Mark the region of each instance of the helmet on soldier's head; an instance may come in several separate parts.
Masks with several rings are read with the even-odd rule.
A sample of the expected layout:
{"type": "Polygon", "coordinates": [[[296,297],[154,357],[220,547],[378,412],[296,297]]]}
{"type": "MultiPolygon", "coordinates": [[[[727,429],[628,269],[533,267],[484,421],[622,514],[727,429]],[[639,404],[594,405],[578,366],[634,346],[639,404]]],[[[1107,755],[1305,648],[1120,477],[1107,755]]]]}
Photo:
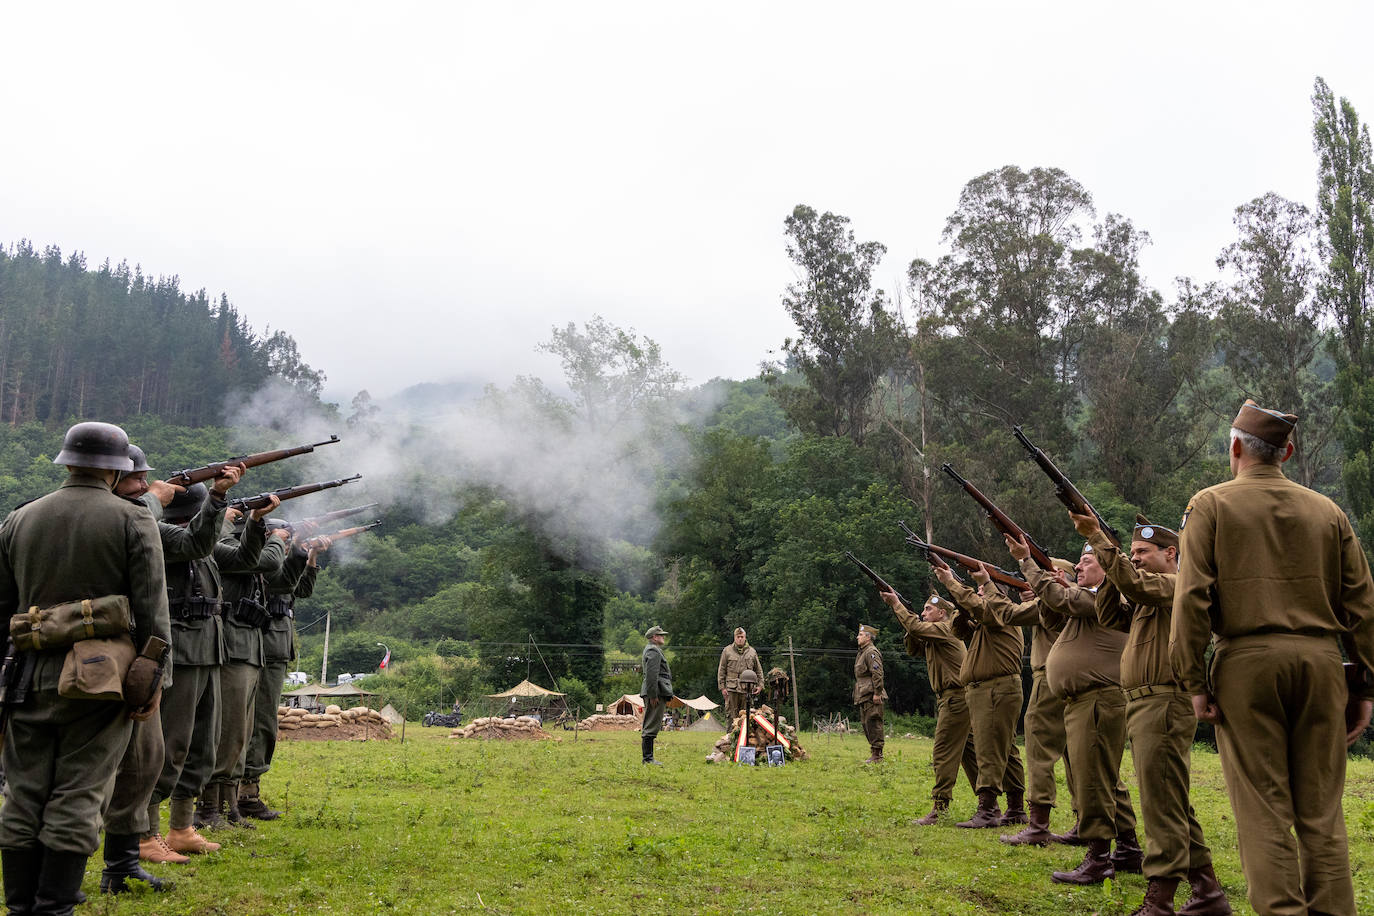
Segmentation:
{"type": "Polygon", "coordinates": [[[132,468],[129,473],[145,472],[154,470],[148,463],[146,455],[143,449],[136,445],[130,444],[128,448],[128,455],[134,466],[132,468]]]}
{"type": "Polygon", "coordinates": [[[127,434],[121,427],[107,423],[90,421],[73,425],[65,435],[62,449],[53,460],[54,464],[70,467],[80,467],[131,472],[134,466],[129,454],[129,442],[127,434]]]}
{"type": "Polygon", "coordinates": [[[163,520],[169,523],[174,524],[189,520],[199,512],[202,505],[208,497],[208,490],[204,483],[196,483],[187,488],[184,492],[179,492],[174,495],[171,501],[163,510],[163,520]]]}

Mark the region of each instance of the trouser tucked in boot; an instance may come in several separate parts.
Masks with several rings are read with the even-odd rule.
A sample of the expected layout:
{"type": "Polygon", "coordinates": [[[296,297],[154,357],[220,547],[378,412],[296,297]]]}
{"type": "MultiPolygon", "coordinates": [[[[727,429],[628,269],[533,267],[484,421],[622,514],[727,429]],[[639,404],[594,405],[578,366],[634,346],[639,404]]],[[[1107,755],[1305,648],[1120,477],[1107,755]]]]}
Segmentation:
{"type": "Polygon", "coordinates": [[[1134,831],[1119,833],[1116,839],[1115,848],[1111,856],[1114,869],[1120,873],[1128,873],[1137,874],[1142,873],[1144,854],[1134,831]]]}
{"type": "Polygon", "coordinates": [[[1001,812],[997,804],[997,793],[987,789],[981,789],[978,793],[978,809],[970,820],[957,824],[960,828],[978,829],[995,827],[999,825],[1001,817],[1001,812]]]}
{"type": "Polygon", "coordinates": [[[4,897],[8,912],[14,916],[26,916],[32,912],[44,851],[40,845],[18,849],[0,849],[0,869],[3,873],[4,897]]]}
{"type": "Polygon", "coordinates": [[[1007,805],[1006,810],[999,821],[999,826],[1011,826],[1028,823],[1024,803],[1024,793],[1007,790],[1007,805]]]}
{"type": "Polygon", "coordinates": [[[1180,916],[1227,916],[1233,912],[1225,893],[1219,882],[1211,865],[1189,871],[1188,878],[1192,893],[1186,903],[1178,912],[1180,916]]]}
{"type": "Polygon", "coordinates": [[[281,812],[271,809],[261,801],[259,783],[245,781],[239,786],[238,809],[243,816],[265,821],[275,820],[281,816],[281,812]]]}
{"type": "Polygon", "coordinates": [[[1029,807],[1029,814],[1027,826],[1021,831],[1014,835],[1003,834],[1000,838],[1001,842],[1011,845],[1031,845],[1042,846],[1047,845],[1050,841],[1049,821],[1051,809],[1049,805],[1031,803],[1029,807]]]}
{"type": "MultiPolygon", "coordinates": [[[[214,830],[226,829],[230,826],[220,806],[221,784],[217,783],[209,783],[205,787],[200,797],[196,799],[192,827],[214,830]]],[[[173,798],[171,803],[174,807],[179,800],[173,798]]]]}
{"type": "Polygon", "coordinates": [[[914,822],[920,826],[931,826],[939,822],[940,817],[948,811],[950,804],[949,799],[936,799],[930,813],[914,822]]]}
{"type": "Polygon", "coordinates": [[[240,828],[255,829],[255,825],[239,813],[237,805],[238,782],[218,783],[218,794],[216,798],[216,808],[220,815],[231,827],[240,828]]]}
{"type": "Polygon", "coordinates": [[[1169,878],[1151,877],[1149,881],[1144,901],[1141,906],[1134,911],[1130,916],[1174,916],[1175,912],[1173,902],[1179,881],[1177,878],[1169,878]]]}
{"type": "Polygon", "coordinates": [[[75,906],[84,900],[81,894],[81,885],[89,856],[83,853],[59,851],[44,849],[32,910],[33,916],[72,916],[75,906]]]}
{"type": "Polygon", "coordinates": [[[105,867],[102,872],[100,887],[101,893],[118,894],[130,890],[129,879],[146,882],[155,892],[167,889],[170,884],[144,870],[139,863],[139,834],[107,833],[105,837],[104,854],[105,867]]]}
{"type": "Polygon", "coordinates": [[[654,758],[654,749],[655,737],[642,737],[642,746],[643,764],[661,765],[661,763],[654,758]]]}
{"type": "Polygon", "coordinates": [[[1080,885],[1092,885],[1101,883],[1107,879],[1116,877],[1110,855],[1111,842],[1108,840],[1094,839],[1089,841],[1084,859],[1074,870],[1068,872],[1056,871],[1051,874],[1053,882],[1080,885]]]}

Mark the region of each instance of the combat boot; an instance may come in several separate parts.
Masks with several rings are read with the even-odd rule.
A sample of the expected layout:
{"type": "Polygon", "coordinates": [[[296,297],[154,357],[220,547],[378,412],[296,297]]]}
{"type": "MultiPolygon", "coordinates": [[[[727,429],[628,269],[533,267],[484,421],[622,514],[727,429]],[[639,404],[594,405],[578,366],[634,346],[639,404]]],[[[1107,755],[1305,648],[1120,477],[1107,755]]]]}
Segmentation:
{"type": "Polygon", "coordinates": [[[883,757],[881,748],[871,749],[871,753],[869,758],[863,761],[863,765],[877,764],[883,762],[883,757]]]}
{"type": "Polygon", "coordinates": [[[1132,831],[1119,834],[1116,838],[1114,851],[1111,856],[1112,863],[1116,872],[1121,873],[1141,874],[1143,869],[1143,851],[1139,845],[1136,834],[1132,831]]]}
{"type": "Polygon", "coordinates": [[[663,764],[654,758],[654,749],[655,737],[642,737],[642,744],[643,764],[661,765],[663,764]]]}
{"type": "Polygon", "coordinates": [[[243,782],[240,787],[238,797],[238,810],[243,815],[257,820],[268,821],[275,820],[281,816],[281,812],[271,809],[263,803],[260,797],[259,783],[255,782],[243,782]]]}
{"type": "Polygon", "coordinates": [[[1131,916],[1176,916],[1173,901],[1179,881],[1175,878],[1150,878],[1144,900],[1141,906],[1132,912],[1131,916]]]}
{"type": "Polygon", "coordinates": [[[81,853],[62,852],[44,848],[31,913],[35,916],[72,916],[75,905],[86,901],[80,890],[89,856],[81,853]]]}
{"type": "Polygon", "coordinates": [[[1212,864],[1189,870],[1187,877],[1192,891],[1191,895],[1183,907],[1177,911],[1180,916],[1227,916],[1233,912],[1225,893],[1216,876],[1212,864]]]}
{"type": "Polygon", "coordinates": [[[171,848],[166,839],[160,834],[154,834],[139,839],[139,856],[140,860],[156,864],[184,864],[190,861],[188,857],[171,848]]]}
{"type": "Polygon", "coordinates": [[[1078,835],[1078,821],[1076,820],[1074,825],[1066,832],[1062,834],[1053,834],[1050,841],[1054,843],[1075,846],[1085,846],[1087,841],[1078,835]]]}
{"type": "Polygon", "coordinates": [[[1026,845],[1045,846],[1050,842],[1049,819],[1051,810],[1051,806],[1032,803],[1030,807],[1027,826],[1021,831],[1014,835],[1003,834],[1000,838],[1001,842],[1010,845],[1026,845]]]}
{"type": "Polygon", "coordinates": [[[179,856],[174,860],[168,860],[184,862],[189,861],[188,855],[204,854],[219,851],[221,844],[210,841],[204,837],[193,827],[178,829],[170,829],[164,841],[164,845],[179,856]]]}
{"type": "Polygon", "coordinates": [[[1001,817],[1001,812],[997,804],[997,793],[992,790],[978,790],[978,808],[971,819],[957,824],[959,828],[976,829],[998,827],[1001,817]]]}
{"type": "Polygon", "coordinates": [[[44,850],[39,846],[0,850],[0,871],[3,875],[4,898],[8,913],[14,916],[29,916],[32,912],[44,850]]]}
{"type": "Polygon", "coordinates": [[[139,865],[140,839],[137,834],[114,834],[106,832],[104,848],[104,866],[100,882],[100,893],[119,894],[131,890],[130,880],[142,881],[149,885],[153,891],[171,890],[171,882],[154,876],[139,865]]]}
{"type": "Polygon", "coordinates": [[[1010,826],[1029,823],[1024,807],[1024,793],[1013,794],[1008,791],[1007,798],[1007,808],[999,822],[999,826],[1010,826]]]}
{"type": "Polygon", "coordinates": [[[1081,885],[1095,885],[1115,876],[1110,854],[1111,841],[1104,839],[1088,840],[1087,849],[1084,859],[1074,870],[1067,872],[1056,871],[1052,873],[1052,880],[1057,883],[1081,885]]]}
{"type": "Polygon", "coordinates": [[[221,783],[209,783],[203,788],[202,793],[197,800],[192,824],[193,828],[215,830],[226,829],[230,826],[220,805],[221,783]]]}
{"type": "Polygon", "coordinates": [[[256,825],[240,814],[237,805],[238,783],[220,783],[216,806],[218,811],[230,827],[250,829],[256,829],[256,825]]]}
{"type": "Polygon", "coordinates": [[[931,826],[937,824],[942,816],[947,813],[951,802],[947,799],[936,799],[930,813],[914,822],[917,826],[931,826]]]}

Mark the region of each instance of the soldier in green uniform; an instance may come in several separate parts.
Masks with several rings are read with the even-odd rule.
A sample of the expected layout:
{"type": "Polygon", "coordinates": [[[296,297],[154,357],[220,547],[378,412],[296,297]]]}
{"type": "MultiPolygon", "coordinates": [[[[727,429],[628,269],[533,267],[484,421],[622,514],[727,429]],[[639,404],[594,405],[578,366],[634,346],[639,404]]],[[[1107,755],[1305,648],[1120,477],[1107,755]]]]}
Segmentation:
{"type": "MultiPolygon", "coordinates": [[[[0,820],[0,854],[6,903],[11,913],[71,914],[79,898],[86,862],[97,847],[101,808],[111,779],[128,745],[133,720],[145,720],[157,711],[160,690],[146,707],[132,710],[119,701],[69,698],[58,691],[69,644],[31,651],[31,684],[25,702],[9,705],[2,762],[8,779],[0,820]]],[[[0,613],[5,619],[20,612],[110,596],[125,596],[134,632],[134,645],[141,649],[149,638],[170,639],[161,546],[151,513],[112,493],[117,472],[132,470],[127,436],[120,427],[102,423],[80,423],[69,429],[54,463],[68,467],[69,478],[58,490],[12,511],[0,527],[0,613]]]]}
{"type": "MultiPolygon", "coordinates": [[[[1229,904],[1213,873],[1211,854],[1190,802],[1190,756],[1196,730],[1196,715],[1169,658],[1168,639],[1177,574],[1178,534],[1138,516],[1130,544],[1130,560],[1102,533],[1095,516],[1070,513],[1077,530],[1088,540],[1107,579],[1096,595],[1100,623],[1128,633],[1121,661],[1121,683],[1127,700],[1126,727],[1133,754],[1147,842],[1143,870],[1149,880],[1145,900],[1133,916],[1164,916],[1174,913],[1173,902],[1178,883],[1189,877],[1195,892],[1181,912],[1190,916],[1220,916],[1230,912],[1229,904]]],[[[1090,844],[1089,851],[1095,862],[1084,863],[1097,871],[1111,868],[1090,844]]]]}
{"type": "Polygon", "coordinates": [[[1342,805],[1347,748],[1369,724],[1374,690],[1368,678],[1352,678],[1352,690],[1342,678],[1341,645],[1358,673],[1374,671],[1374,589],[1365,555],[1346,515],[1333,501],[1285,478],[1281,466],[1294,452],[1290,437],[1298,418],[1261,408],[1247,400],[1232,424],[1230,451],[1231,480],[1194,494],[1182,523],[1182,559],[1174,601],[1170,656],[1198,717],[1216,724],[1222,766],[1234,816],[1250,904],[1260,913],[1355,914],[1356,908],[1342,805]],[[1203,657],[1212,632],[1216,643],[1209,690],[1203,657]]]}
{"type": "Polygon", "coordinates": [[[1005,820],[997,802],[1006,789],[1009,816],[1024,803],[1024,770],[1013,738],[1023,696],[1020,671],[1024,641],[1020,627],[1007,625],[988,607],[995,589],[986,571],[972,573],[980,588],[977,592],[957,580],[949,568],[938,567],[934,572],[954,600],[956,611],[951,623],[954,634],[969,644],[960,675],[970,713],[978,763],[978,809],[970,820],[958,824],[966,828],[988,828],[1026,822],[1023,810],[1018,819],[1005,820]]]}
{"type": "Polygon", "coordinates": [[[881,763],[885,740],[883,713],[884,704],[888,698],[884,685],[883,657],[873,641],[879,631],[869,625],[861,625],[857,637],[858,651],[855,663],[854,674],[856,683],[853,692],[853,701],[859,708],[862,727],[872,752],[864,764],[881,763]]]}
{"type": "Polygon", "coordinates": [[[643,651],[641,662],[643,677],[641,693],[645,706],[641,731],[643,764],[662,765],[654,757],[654,742],[661,728],[668,701],[674,696],[670,669],[662,650],[668,633],[659,626],[652,626],[645,635],[648,642],[643,651]]]}
{"type": "Polygon", "coordinates": [[[1136,834],[1136,816],[1127,790],[1120,777],[1120,764],[1124,749],[1126,701],[1120,686],[1120,662],[1126,639],[1124,633],[1102,626],[1097,617],[1096,592],[1106,577],[1091,546],[1085,544],[1078,563],[1073,568],[1076,582],[1070,583],[1062,568],[1048,574],[1030,559],[1029,547],[1023,541],[1011,545],[1023,573],[1039,597],[1046,622],[1062,628],[1046,660],[1047,687],[1063,699],[1072,792],[1079,810],[1077,833],[1090,848],[1082,863],[1074,871],[1052,873],[1058,883],[1097,884],[1109,877],[1105,865],[1110,864],[1112,873],[1141,871],[1143,858],[1136,834]],[[1109,850],[1114,837],[1117,849],[1104,859],[1103,852],[1109,850]]]}
{"type": "MultiPolygon", "coordinates": [[[[285,559],[289,532],[276,528],[268,534],[257,564],[249,571],[230,573],[221,569],[223,630],[226,653],[220,672],[220,734],[216,749],[214,770],[202,796],[208,825],[215,828],[222,819],[236,826],[252,826],[237,813],[238,781],[243,771],[245,752],[251,729],[259,672],[264,663],[262,634],[271,621],[266,608],[267,590],[266,575],[278,573],[285,559]]],[[[230,548],[251,528],[257,526],[267,531],[264,519],[280,503],[274,496],[270,504],[254,511],[246,518],[231,518],[238,535],[223,539],[230,548]]]]}
{"type": "MultiPolygon", "coordinates": [[[[735,718],[744,710],[748,695],[738,679],[744,670],[753,670],[757,676],[759,685],[763,684],[763,672],[757,652],[747,641],[747,634],[743,627],[736,627],[733,643],[722,650],[718,668],[718,687],[725,700],[725,716],[727,728],[731,728],[735,718]]],[[[755,688],[755,693],[762,688],[755,688]]]]}
{"type": "Polygon", "coordinates": [[[933,807],[929,814],[914,823],[921,826],[933,826],[948,811],[961,764],[972,789],[977,790],[977,760],[968,709],[959,675],[966,653],[965,645],[953,634],[949,621],[949,602],[936,595],[929,596],[918,616],[906,607],[895,593],[880,589],[880,596],[892,609],[906,632],[905,647],[910,655],[923,651],[931,687],[937,695],[937,716],[932,753],[935,782],[932,789],[933,807]]]}
{"type": "MultiPolygon", "coordinates": [[[[277,713],[287,670],[296,657],[294,615],[294,602],[297,597],[308,597],[312,594],[319,567],[319,558],[331,543],[325,536],[309,536],[309,531],[296,532],[286,558],[279,572],[267,577],[269,625],[263,636],[264,664],[259,673],[255,694],[253,723],[237,800],[238,813],[242,816],[266,821],[277,819],[281,814],[264,804],[260,795],[260,780],[270,768],[275,748],[278,729],[277,713]]],[[[274,529],[286,527],[286,522],[268,519],[268,527],[274,529]]]]}

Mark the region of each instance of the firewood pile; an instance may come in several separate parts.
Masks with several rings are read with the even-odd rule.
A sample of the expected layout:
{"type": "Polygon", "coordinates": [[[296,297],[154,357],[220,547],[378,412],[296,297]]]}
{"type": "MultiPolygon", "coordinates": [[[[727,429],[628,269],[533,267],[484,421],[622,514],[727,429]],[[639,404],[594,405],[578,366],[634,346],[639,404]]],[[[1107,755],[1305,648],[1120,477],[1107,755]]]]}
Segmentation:
{"type": "Polygon", "coordinates": [[[521,716],[514,718],[488,717],[478,718],[465,726],[454,729],[450,734],[449,738],[474,738],[492,740],[560,740],[544,731],[537,719],[530,716],[521,716]]]}
{"type": "Polygon", "coordinates": [[[622,730],[639,730],[642,725],[642,716],[633,714],[620,715],[612,714],[596,714],[583,719],[578,726],[579,730],[599,731],[622,730]]]}
{"type": "Polygon", "coordinates": [[[365,707],[342,709],[336,705],[329,705],[322,714],[299,708],[278,707],[278,739],[313,740],[357,740],[388,739],[392,737],[391,725],[376,711],[365,707]]]}
{"type": "MultiPolygon", "coordinates": [[[[748,722],[743,746],[755,748],[756,758],[761,764],[765,757],[764,749],[770,745],[782,744],[786,760],[805,760],[810,756],[797,740],[795,728],[788,723],[785,716],[779,716],[777,728],[780,736],[772,733],[774,717],[771,707],[764,705],[752,710],[752,719],[748,722]]],[[[727,762],[733,760],[740,745],[741,729],[746,729],[745,714],[742,710],[731,723],[728,732],[718,740],[707,757],[708,762],[727,762]]]]}

